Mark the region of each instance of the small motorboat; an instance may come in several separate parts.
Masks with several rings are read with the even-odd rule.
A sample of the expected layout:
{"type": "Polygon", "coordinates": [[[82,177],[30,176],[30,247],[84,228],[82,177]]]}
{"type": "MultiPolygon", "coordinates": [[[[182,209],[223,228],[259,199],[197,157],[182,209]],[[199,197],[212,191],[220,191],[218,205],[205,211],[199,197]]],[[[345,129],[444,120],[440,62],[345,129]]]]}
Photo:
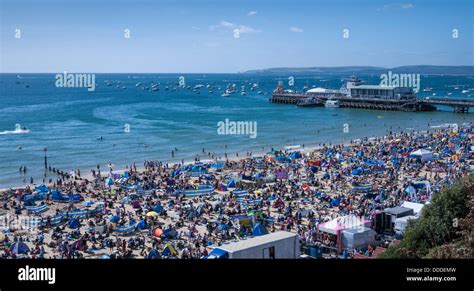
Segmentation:
{"type": "Polygon", "coordinates": [[[325,107],[328,108],[339,108],[340,106],[340,101],[336,100],[335,100],[330,99],[325,102],[325,107]]]}

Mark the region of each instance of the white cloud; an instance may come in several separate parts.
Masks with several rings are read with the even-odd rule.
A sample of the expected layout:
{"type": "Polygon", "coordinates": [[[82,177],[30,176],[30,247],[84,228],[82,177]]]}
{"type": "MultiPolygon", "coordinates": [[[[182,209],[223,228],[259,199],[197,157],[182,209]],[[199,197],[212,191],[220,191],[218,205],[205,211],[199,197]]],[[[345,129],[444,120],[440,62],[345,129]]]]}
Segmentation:
{"type": "Polygon", "coordinates": [[[208,28],[212,31],[218,30],[220,29],[229,30],[234,31],[232,30],[238,29],[240,34],[251,33],[257,33],[262,31],[245,25],[236,24],[228,21],[223,20],[217,25],[212,25],[208,28]]]}
{"type": "Polygon", "coordinates": [[[291,28],[290,26],[290,31],[296,33],[300,33],[304,32],[304,30],[298,27],[296,27],[292,26],[291,28]]]}
{"type": "Polygon", "coordinates": [[[194,30],[200,30],[200,27],[194,26],[192,26],[191,29],[194,30]]]}
{"type": "Polygon", "coordinates": [[[233,28],[235,25],[233,23],[226,21],[221,21],[220,24],[220,26],[228,28],[233,28]]]}
{"type": "Polygon", "coordinates": [[[248,12],[247,16],[253,16],[257,14],[257,11],[252,11],[248,12]]]}

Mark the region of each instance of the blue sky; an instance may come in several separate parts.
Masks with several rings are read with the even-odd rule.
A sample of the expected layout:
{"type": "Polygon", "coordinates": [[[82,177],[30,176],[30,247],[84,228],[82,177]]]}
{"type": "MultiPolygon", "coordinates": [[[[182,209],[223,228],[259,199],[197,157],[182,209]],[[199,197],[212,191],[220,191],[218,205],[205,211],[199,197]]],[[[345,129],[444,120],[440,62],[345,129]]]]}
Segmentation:
{"type": "Polygon", "coordinates": [[[190,1],[137,0],[115,1],[1,0],[1,48],[0,72],[156,72],[235,72],[272,67],[289,67],[367,65],[389,67],[418,64],[441,65],[474,65],[474,47],[473,30],[474,0],[383,1],[303,0],[200,0],[190,1]],[[130,29],[130,39],[124,38],[124,29],[130,29]],[[21,38],[15,38],[15,29],[21,29],[21,38]],[[452,37],[452,29],[458,29],[458,39],[452,37]],[[343,38],[343,31],[349,29],[349,38],[343,38]],[[234,29],[239,29],[239,38],[234,38],[234,29]]]}

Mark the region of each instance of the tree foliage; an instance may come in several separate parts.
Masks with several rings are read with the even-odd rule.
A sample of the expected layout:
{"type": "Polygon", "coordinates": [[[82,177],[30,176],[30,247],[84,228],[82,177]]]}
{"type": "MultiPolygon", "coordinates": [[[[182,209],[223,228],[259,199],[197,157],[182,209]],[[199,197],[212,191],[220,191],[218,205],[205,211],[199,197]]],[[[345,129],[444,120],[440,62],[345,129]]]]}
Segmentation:
{"type": "Polygon", "coordinates": [[[400,244],[389,247],[385,253],[380,256],[380,258],[441,258],[472,257],[472,231],[474,189],[474,176],[472,174],[458,181],[450,187],[443,190],[433,196],[432,203],[423,208],[421,216],[418,220],[410,221],[405,231],[404,237],[400,244]]]}

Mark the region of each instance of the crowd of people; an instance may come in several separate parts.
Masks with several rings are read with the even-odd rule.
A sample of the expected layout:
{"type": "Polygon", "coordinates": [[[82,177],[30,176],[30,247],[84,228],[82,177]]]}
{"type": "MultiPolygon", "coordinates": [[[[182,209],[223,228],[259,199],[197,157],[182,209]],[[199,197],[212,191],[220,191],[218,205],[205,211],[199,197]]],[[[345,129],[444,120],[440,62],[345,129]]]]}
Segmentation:
{"type": "MultiPolygon", "coordinates": [[[[206,163],[168,164],[157,161],[146,161],[139,169],[134,163],[121,172],[111,171],[101,174],[98,166],[89,177],[81,177],[80,172],[62,175],[39,190],[30,186],[1,192],[0,229],[0,258],[202,258],[207,256],[214,246],[253,235],[251,227],[260,222],[270,233],[283,230],[298,233],[302,246],[319,245],[334,247],[335,242],[318,230],[319,225],[334,218],[350,214],[373,221],[376,211],[399,205],[404,201],[426,203],[442,188],[448,186],[461,177],[472,172],[473,128],[467,125],[456,132],[449,130],[401,133],[344,144],[268,152],[269,153],[206,163]],[[80,194],[81,200],[57,201],[56,194],[80,194]],[[427,181],[430,186],[412,191],[405,190],[416,181],[427,181]],[[21,217],[33,217],[39,222],[35,227],[22,225],[21,217]],[[411,153],[419,149],[428,149],[432,156],[415,156],[411,153]],[[28,207],[44,206],[44,211],[34,214],[28,211],[28,207]],[[69,215],[78,210],[88,213],[82,217],[69,215]],[[41,198],[25,199],[41,192],[41,198]],[[61,220],[53,223],[54,218],[61,214],[61,220]]],[[[364,250],[352,250],[352,254],[359,252],[371,255],[374,245],[364,250]]]]}

